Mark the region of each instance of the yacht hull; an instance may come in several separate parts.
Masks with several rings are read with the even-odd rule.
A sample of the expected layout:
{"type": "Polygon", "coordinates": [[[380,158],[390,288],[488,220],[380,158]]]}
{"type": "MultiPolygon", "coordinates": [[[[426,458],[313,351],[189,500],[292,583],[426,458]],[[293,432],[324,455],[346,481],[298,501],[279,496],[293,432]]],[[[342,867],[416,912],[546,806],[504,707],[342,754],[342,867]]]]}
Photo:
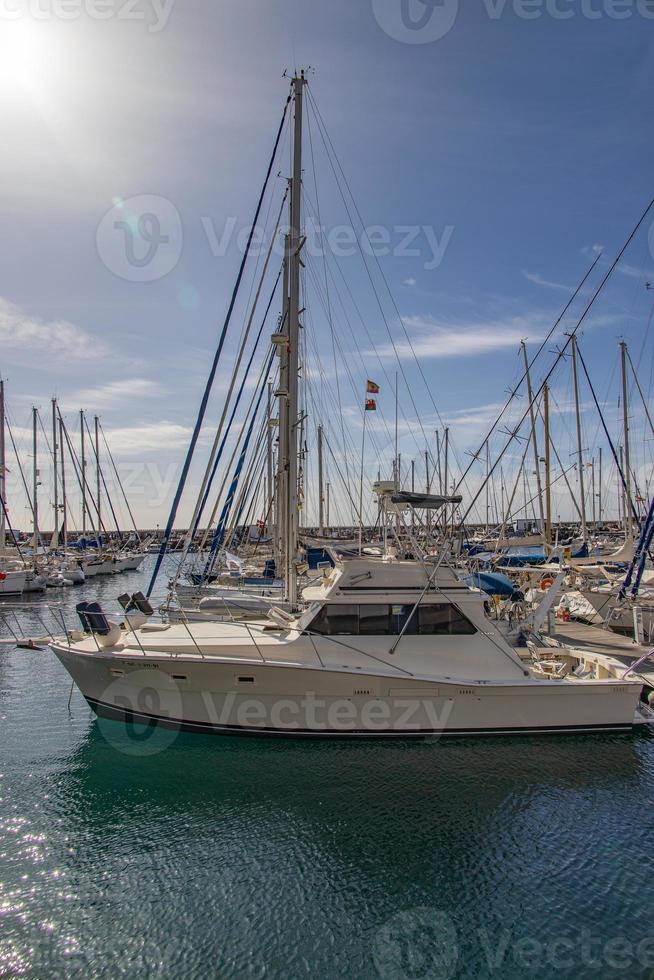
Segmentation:
{"type": "Polygon", "coordinates": [[[307,737],[347,737],[418,738],[455,735],[567,733],[631,730],[641,688],[639,682],[537,682],[490,684],[465,684],[384,676],[378,674],[237,661],[200,660],[79,653],[56,643],[52,648],[93,709],[99,716],[131,723],[141,723],[192,732],[307,737]]]}
{"type": "Polygon", "coordinates": [[[0,580],[0,596],[18,596],[23,593],[26,580],[27,573],[22,571],[7,571],[0,580]]]}
{"type": "MultiPolygon", "coordinates": [[[[582,593],[585,598],[605,621],[606,627],[614,632],[622,634],[633,635],[634,629],[633,609],[630,605],[620,604],[614,595],[607,593],[588,590],[582,593]]],[[[650,600],[644,600],[639,603],[642,617],[643,635],[648,642],[654,638],[654,602],[650,600]]]]}

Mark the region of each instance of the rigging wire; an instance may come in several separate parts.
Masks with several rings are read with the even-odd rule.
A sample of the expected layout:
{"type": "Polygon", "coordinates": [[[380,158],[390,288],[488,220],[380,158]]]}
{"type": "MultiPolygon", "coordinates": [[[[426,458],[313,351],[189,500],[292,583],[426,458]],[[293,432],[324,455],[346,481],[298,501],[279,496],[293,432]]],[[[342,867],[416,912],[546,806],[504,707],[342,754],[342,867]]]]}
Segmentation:
{"type": "MultiPolygon", "coordinates": [[[[622,247],[593,294],[573,329],[567,336],[566,342],[558,352],[553,363],[521,418],[519,425],[523,422],[560,362],[565,355],[567,350],[614,270],[641,227],[654,204],[654,197],[644,210],[622,247]]],[[[479,493],[500,462],[513,439],[512,435],[499,455],[481,487],[479,493]]],[[[477,498],[473,502],[462,517],[462,524],[466,520],[477,498]]],[[[589,275],[597,261],[597,259],[585,277],[589,275]]]]}
{"type": "Polygon", "coordinates": [[[178,508],[190,469],[192,460],[206,412],[217,369],[250,251],[255,229],[262,206],[284,127],[288,108],[292,98],[292,90],[289,90],[262,188],[249,232],[246,246],[223,325],[221,333],[203,395],[177,489],[173,501],[161,545],[147,590],[147,597],[151,595],[167,550],[178,508]]]}

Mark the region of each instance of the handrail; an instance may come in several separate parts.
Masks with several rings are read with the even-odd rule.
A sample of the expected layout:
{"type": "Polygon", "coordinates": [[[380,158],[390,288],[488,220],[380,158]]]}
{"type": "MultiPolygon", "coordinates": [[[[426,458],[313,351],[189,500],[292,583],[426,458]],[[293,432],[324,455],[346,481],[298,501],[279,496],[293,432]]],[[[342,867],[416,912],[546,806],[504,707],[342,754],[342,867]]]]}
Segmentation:
{"type": "Polygon", "coordinates": [[[631,672],[636,670],[639,666],[647,660],[654,655],[654,648],[653,648],[635,662],[631,664],[622,676],[622,679],[626,678],[631,672]]]}

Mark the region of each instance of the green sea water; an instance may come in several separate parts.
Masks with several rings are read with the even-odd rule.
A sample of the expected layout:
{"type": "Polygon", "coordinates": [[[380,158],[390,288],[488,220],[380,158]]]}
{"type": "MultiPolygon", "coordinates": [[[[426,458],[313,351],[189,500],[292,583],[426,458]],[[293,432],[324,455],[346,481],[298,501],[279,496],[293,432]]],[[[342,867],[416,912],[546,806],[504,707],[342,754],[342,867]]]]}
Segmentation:
{"type": "MultiPolygon", "coordinates": [[[[424,742],[298,741],[145,732],[95,718],[75,690],[52,653],[0,646],[0,978],[74,978],[402,978],[654,977],[654,927],[651,852],[654,793],[654,740],[650,735],[471,739],[424,742]]],[[[143,583],[137,575],[97,581],[57,596],[68,606],[98,591],[107,598],[143,583]]],[[[26,632],[42,632],[46,614],[39,601],[17,615],[26,632]]],[[[6,611],[0,614],[0,633],[18,626],[6,611]]]]}

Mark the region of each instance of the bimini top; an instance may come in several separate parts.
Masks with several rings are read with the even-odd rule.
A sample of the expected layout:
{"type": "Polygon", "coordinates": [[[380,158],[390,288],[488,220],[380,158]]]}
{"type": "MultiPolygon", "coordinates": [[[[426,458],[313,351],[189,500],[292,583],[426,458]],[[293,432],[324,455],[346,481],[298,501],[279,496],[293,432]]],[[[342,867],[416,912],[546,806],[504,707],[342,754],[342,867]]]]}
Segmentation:
{"type": "Polygon", "coordinates": [[[439,509],[448,504],[457,505],[461,503],[463,498],[459,495],[453,496],[446,496],[438,494],[427,494],[405,491],[399,491],[392,494],[390,498],[392,504],[400,506],[405,506],[433,510],[439,509]]]}

